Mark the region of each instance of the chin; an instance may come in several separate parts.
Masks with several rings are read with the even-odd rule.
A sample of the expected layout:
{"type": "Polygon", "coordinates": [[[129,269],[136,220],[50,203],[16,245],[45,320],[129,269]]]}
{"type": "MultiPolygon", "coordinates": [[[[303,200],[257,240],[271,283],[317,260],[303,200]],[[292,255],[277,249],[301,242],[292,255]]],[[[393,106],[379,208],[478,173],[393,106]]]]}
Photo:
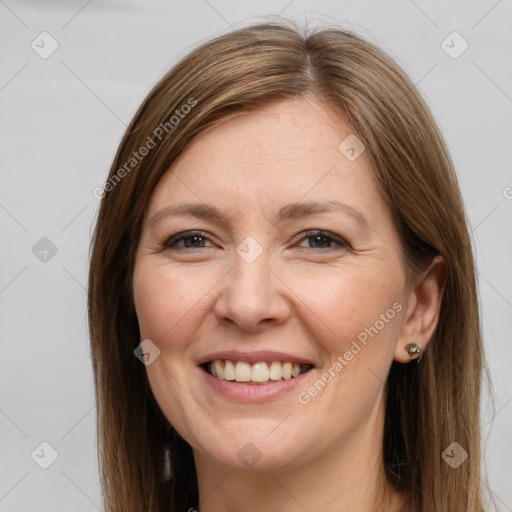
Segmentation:
{"type": "Polygon", "coordinates": [[[227,467],[238,470],[263,471],[275,471],[289,467],[300,458],[299,454],[293,452],[293,447],[284,444],[284,439],[267,440],[264,442],[258,439],[230,439],[225,447],[209,445],[198,449],[194,449],[195,456],[209,459],[217,464],[219,463],[227,467]]]}

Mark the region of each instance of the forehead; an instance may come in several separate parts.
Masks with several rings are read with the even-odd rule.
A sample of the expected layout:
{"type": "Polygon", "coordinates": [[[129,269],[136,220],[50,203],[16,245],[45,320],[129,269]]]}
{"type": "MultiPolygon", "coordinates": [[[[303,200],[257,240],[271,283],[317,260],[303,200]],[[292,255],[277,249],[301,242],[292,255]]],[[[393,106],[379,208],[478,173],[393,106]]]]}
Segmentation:
{"type": "Polygon", "coordinates": [[[339,111],[316,101],[299,98],[274,102],[252,112],[248,112],[223,121],[208,131],[196,137],[188,147],[175,161],[159,182],[150,201],[149,216],[172,203],[192,201],[217,204],[221,208],[237,209],[236,215],[258,209],[262,215],[272,205],[277,210],[284,204],[301,201],[324,201],[337,200],[349,203],[357,202],[360,207],[368,210],[368,217],[378,214],[385,206],[381,199],[371,170],[369,156],[365,151],[355,160],[348,158],[339,148],[341,142],[356,135],[339,111]]]}

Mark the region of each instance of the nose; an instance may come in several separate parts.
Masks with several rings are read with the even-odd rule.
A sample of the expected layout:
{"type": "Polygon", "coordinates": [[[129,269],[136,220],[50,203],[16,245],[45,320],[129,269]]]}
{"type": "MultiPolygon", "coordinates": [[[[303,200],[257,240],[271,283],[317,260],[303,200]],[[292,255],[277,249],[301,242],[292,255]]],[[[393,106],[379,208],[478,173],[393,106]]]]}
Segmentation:
{"type": "Polygon", "coordinates": [[[282,280],[269,266],[268,251],[264,251],[254,262],[249,263],[237,254],[234,255],[234,262],[231,270],[220,283],[220,293],[214,308],[216,317],[220,324],[238,326],[240,330],[251,332],[258,332],[272,325],[282,325],[290,315],[290,304],[286,297],[286,287],[282,280]]]}

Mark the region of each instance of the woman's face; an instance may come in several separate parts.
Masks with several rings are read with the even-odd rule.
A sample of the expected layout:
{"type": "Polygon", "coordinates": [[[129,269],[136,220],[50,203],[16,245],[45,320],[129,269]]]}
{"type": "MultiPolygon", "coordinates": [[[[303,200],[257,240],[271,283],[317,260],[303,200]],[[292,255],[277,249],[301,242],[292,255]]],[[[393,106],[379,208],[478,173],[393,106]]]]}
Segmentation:
{"type": "Polygon", "coordinates": [[[194,450],[196,459],[239,467],[275,468],[302,464],[367,439],[381,440],[387,373],[394,357],[405,308],[405,274],[398,235],[390,211],[379,195],[366,154],[347,122],[331,108],[317,102],[294,99],[271,103],[258,111],[232,118],[196,138],[161,179],[149,203],[137,254],[134,276],[134,297],[142,339],[153,358],[146,368],[152,391],[165,416],[194,450]],[[180,234],[187,236],[183,239],[170,238],[180,234]]]}

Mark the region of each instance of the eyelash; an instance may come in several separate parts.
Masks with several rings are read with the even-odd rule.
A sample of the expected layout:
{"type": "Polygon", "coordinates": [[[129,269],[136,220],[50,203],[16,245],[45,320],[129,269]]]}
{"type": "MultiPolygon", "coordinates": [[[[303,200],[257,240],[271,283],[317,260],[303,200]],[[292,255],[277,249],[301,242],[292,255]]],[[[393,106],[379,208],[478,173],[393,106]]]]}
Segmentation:
{"type": "MultiPolygon", "coordinates": [[[[177,234],[172,236],[166,240],[163,246],[163,250],[176,250],[176,244],[181,241],[196,237],[202,238],[208,240],[210,239],[205,232],[199,231],[190,231],[177,234]]],[[[309,230],[304,232],[302,237],[298,241],[300,242],[308,238],[321,237],[338,244],[339,249],[349,249],[349,244],[342,239],[328,232],[320,230],[309,230]]],[[[179,249],[201,249],[201,247],[183,247],[179,249]]],[[[336,247],[328,247],[319,249],[332,250],[336,247]]],[[[308,249],[314,249],[314,247],[308,247],[308,249]]]]}

